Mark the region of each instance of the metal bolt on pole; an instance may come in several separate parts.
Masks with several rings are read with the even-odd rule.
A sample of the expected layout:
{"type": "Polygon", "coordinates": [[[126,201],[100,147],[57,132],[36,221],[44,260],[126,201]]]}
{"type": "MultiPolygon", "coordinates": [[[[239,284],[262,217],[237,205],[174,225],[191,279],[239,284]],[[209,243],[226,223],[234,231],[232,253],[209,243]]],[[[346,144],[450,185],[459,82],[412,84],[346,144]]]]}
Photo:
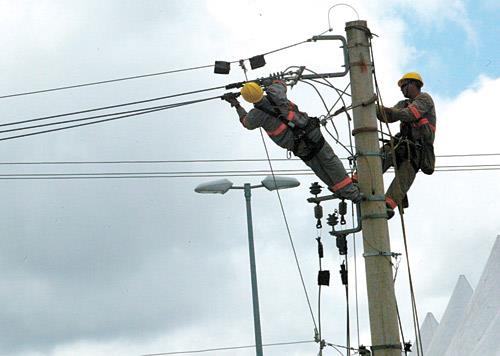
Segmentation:
{"type": "MultiPolygon", "coordinates": [[[[363,217],[363,235],[371,336],[372,350],[376,350],[376,356],[401,356],[401,351],[392,270],[389,258],[378,252],[391,252],[387,220],[385,216],[385,202],[375,199],[361,202],[361,209],[363,217]]],[[[365,196],[377,195],[382,197],[384,193],[381,159],[377,154],[379,150],[375,105],[372,100],[374,93],[373,80],[372,76],[373,66],[369,48],[369,38],[370,34],[366,21],[353,21],[346,24],[352,98],[355,139],[359,185],[362,192],[365,196]],[[360,103],[368,103],[364,105],[356,105],[360,103]]]]}

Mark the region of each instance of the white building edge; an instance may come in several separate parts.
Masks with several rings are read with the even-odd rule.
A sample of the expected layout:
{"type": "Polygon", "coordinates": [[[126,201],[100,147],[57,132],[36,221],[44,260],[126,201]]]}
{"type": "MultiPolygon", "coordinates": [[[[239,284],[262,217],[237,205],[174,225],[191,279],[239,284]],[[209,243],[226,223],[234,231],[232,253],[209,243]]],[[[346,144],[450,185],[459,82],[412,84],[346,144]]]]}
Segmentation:
{"type": "Polygon", "coordinates": [[[460,356],[483,355],[500,355],[500,236],[497,236],[495,243],[475,291],[473,291],[469,283],[463,275],[460,276],[454,290],[444,314],[440,323],[437,322],[432,314],[428,313],[421,328],[422,342],[425,356],[460,356]]]}

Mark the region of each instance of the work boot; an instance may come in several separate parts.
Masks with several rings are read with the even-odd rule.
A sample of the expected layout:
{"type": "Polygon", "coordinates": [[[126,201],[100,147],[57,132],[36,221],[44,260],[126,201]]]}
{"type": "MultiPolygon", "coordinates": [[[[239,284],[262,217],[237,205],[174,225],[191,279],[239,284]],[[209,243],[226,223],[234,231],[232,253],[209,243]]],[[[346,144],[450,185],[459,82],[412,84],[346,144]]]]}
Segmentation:
{"type": "Polygon", "coordinates": [[[387,219],[390,220],[395,214],[395,210],[388,206],[386,206],[387,219]]]}

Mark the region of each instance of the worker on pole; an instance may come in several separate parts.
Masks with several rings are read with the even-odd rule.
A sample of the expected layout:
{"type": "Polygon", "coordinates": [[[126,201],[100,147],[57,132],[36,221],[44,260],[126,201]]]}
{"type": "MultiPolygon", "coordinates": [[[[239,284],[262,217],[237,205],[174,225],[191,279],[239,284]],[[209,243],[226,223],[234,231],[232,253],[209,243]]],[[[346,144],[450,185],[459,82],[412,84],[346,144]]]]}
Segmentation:
{"type": "Polygon", "coordinates": [[[261,127],[266,131],[268,135],[277,145],[290,151],[296,156],[302,159],[328,187],[337,197],[351,200],[356,203],[361,201],[361,195],[359,189],[347,174],[343,165],[321,133],[319,119],[314,117],[310,117],[304,112],[300,112],[295,104],[287,99],[287,87],[285,81],[275,80],[265,85],[265,91],[255,82],[245,83],[240,92],[242,97],[254,106],[248,113],[240,104],[235,96],[223,96],[223,98],[236,108],[241,124],[247,129],[251,130],[261,127]]]}
{"type": "Polygon", "coordinates": [[[407,193],[411,186],[418,171],[422,170],[425,174],[432,174],[434,170],[435,160],[433,145],[435,136],[436,124],[436,116],[434,102],[429,94],[421,91],[424,83],[419,73],[412,72],[404,74],[397,83],[406,99],[399,102],[391,108],[381,106],[377,107],[377,117],[380,121],[389,123],[400,121],[400,132],[393,137],[390,142],[384,144],[382,148],[382,169],[385,173],[394,163],[393,152],[395,153],[396,169],[396,176],[387,190],[385,197],[389,218],[394,215],[394,210],[396,206],[408,207],[407,193]]]}

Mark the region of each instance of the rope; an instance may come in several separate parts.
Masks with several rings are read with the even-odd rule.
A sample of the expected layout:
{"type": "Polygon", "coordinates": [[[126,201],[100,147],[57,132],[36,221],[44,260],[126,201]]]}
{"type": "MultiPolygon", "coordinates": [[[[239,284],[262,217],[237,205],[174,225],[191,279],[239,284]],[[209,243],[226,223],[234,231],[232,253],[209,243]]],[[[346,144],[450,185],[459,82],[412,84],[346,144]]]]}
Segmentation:
{"type": "MultiPolygon", "coordinates": [[[[282,201],[279,191],[279,189],[276,189],[276,193],[278,198],[282,214],[285,224],[289,239],[300,278],[306,299],[307,303],[314,326],[316,332],[318,329],[310,301],[306,286],[304,280],[303,275],[298,258],[291,233],[282,201]]],[[[273,177],[274,183],[277,187],[277,185],[274,172],[265,140],[263,133],[262,128],[259,129],[266,154],[271,172],[273,177]]]]}

